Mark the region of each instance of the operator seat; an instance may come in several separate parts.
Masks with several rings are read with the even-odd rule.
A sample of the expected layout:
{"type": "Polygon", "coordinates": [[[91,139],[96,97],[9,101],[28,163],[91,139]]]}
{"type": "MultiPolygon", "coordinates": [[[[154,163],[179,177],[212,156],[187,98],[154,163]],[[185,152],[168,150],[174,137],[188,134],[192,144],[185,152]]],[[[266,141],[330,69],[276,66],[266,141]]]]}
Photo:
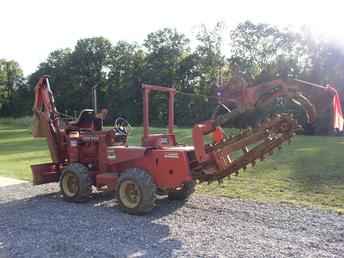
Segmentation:
{"type": "Polygon", "coordinates": [[[80,113],[78,118],[76,120],[69,123],[72,127],[73,126],[80,128],[84,128],[91,129],[95,127],[95,119],[96,119],[94,110],[92,109],[83,109],[80,113]]]}

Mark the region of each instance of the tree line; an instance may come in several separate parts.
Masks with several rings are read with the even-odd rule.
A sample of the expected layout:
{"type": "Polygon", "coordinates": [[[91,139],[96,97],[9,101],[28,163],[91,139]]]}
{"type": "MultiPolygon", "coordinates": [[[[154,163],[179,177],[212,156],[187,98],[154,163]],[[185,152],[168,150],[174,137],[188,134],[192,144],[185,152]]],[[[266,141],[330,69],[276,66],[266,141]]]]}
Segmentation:
{"type": "MultiPolygon", "coordinates": [[[[306,30],[297,32],[267,24],[256,24],[246,20],[229,32],[221,22],[211,29],[201,25],[193,42],[187,36],[174,29],[167,28],[148,34],[142,44],[120,41],[113,44],[104,37],[87,38],[78,40],[74,48],[58,49],[50,53],[46,60],[40,64],[35,72],[25,78],[19,65],[16,61],[0,59],[0,116],[9,116],[16,117],[30,115],[34,97],[33,89],[39,77],[43,75],[49,75],[58,111],[71,115],[91,106],[92,100],[92,88],[97,86],[99,108],[109,108],[110,117],[125,116],[134,126],[142,123],[142,96],[141,83],[171,86],[178,90],[192,95],[177,94],[175,106],[176,112],[176,125],[187,126],[209,117],[217,103],[215,99],[207,96],[215,96],[217,87],[221,83],[239,75],[251,85],[279,78],[297,78],[321,84],[332,83],[342,92],[344,88],[344,55],[341,46],[315,38],[306,30]],[[223,36],[229,36],[230,41],[225,41],[223,36]]],[[[151,101],[151,120],[154,125],[164,125],[167,119],[167,103],[165,95],[153,94],[151,101]]]]}

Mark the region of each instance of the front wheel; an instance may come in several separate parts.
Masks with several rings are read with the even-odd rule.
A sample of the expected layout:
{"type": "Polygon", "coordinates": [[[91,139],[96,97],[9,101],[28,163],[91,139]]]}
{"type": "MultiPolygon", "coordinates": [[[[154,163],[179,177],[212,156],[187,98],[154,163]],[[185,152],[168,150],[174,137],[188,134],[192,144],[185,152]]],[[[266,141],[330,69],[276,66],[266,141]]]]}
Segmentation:
{"type": "Polygon", "coordinates": [[[191,182],[187,182],[180,188],[169,191],[168,195],[168,199],[173,200],[186,200],[195,190],[195,185],[196,185],[194,181],[189,181],[191,182]]]}
{"type": "Polygon", "coordinates": [[[136,168],[132,168],[122,173],[119,178],[116,191],[119,204],[120,208],[124,211],[130,214],[142,214],[146,213],[150,211],[154,208],[155,204],[156,196],[156,186],[150,174],[143,170],[136,168]]]}
{"type": "Polygon", "coordinates": [[[60,186],[63,197],[66,201],[77,202],[84,202],[88,200],[92,190],[87,168],[81,164],[77,163],[74,163],[67,166],[63,171],[60,178],[60,186]]]}

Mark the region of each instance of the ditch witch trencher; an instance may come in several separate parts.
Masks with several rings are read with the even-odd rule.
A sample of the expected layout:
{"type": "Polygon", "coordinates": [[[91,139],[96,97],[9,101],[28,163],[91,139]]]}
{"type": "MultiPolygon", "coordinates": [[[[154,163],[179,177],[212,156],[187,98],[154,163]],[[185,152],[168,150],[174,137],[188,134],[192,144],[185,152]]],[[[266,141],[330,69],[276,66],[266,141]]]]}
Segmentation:
{"type": "Polygon", "coordinates": [[[148,212],[154,207],[157,194],[165,194],[170,199],[182,200],[188,198],[193,191],[196,183],[217,181],[221,182],[223,178],[238,173],[240,169],[244,169],[250,164],[254,166],[257,160],[262,160],[276,148],[280,148],[282,143],[290,141],[298,127],[296,120],[290,115],[286,114],[276,115],[266,120],[256,128],[243,130],[238,135],[226,136],[220,127],[241,114],[240,110],[215,115],[209,120],[194,125],[192,131],[193,146],[178,144],[174,131],[174,98],[177,91],[173,88],[142,84],[143,94],[143,123],[144,129],[141,146],[129,146],[127,140],[129,123],[123,118],[117,118],[112,129],[102,129],[102,121],[92,109],[82,110],[78,118],[74,121],[64,121],[55,106],[53,94],[49,84],[48,76],[43,76],[38,82],[35,88],[34,118],[33,135],[37,137],[46,137],[52,162],[46,164],[32,165],[33,184],[38,185],[53,182],[59,182],[63,198],[68,201],[79,202],[88,200],[93,187],[115,192],[121,209],[132,214],[140,214],[148,212]],[[168,131],[163,134],[151,134],[149,128],[149,96],[154,90],[168,95],[168,131]],[[206,135],[211,135],[213,140],[208,144],[206,140],[206,135]]]}

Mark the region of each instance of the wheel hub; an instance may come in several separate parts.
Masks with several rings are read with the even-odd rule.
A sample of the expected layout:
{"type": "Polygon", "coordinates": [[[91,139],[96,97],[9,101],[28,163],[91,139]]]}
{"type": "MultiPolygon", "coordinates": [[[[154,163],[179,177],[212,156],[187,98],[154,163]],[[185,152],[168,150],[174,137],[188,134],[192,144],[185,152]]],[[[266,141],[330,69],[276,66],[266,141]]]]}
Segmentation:
{"type": "Polygon", "coordinates": [[[63,180],[62,184],[64,193],[69,197],[73,197],[77,194],[79,190],[79,186],[77,177],[71,173],[67,173],[63,178],[63,180]]]}
{"type": "Polygon", "coordinates": [[[122,183],[119,190],[119,195],[122,202],[126,207],[130,208],[134,208],[139,205],[141,199],[141,195],[140,190],[135,182],[129,180],[122,183]]]}

